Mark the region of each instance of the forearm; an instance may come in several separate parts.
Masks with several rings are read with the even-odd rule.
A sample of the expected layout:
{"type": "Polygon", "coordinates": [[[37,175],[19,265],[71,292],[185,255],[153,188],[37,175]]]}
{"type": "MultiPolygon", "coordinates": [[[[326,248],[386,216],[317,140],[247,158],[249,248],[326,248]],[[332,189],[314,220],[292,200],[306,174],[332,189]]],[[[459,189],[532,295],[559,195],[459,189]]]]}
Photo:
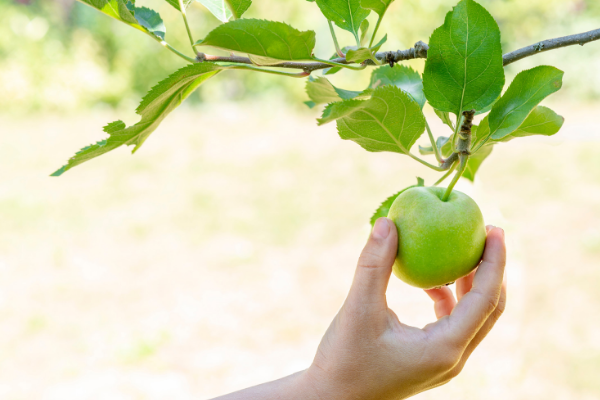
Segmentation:
{"type": "Polygon", "coordinates": [[[280,379],[255,386],[232,393],[213,399],[214,400],[306,400],[316,400],[320,398],[315,395],[314,387],[311,383],[305,370],[296,373],[280,379]]]}

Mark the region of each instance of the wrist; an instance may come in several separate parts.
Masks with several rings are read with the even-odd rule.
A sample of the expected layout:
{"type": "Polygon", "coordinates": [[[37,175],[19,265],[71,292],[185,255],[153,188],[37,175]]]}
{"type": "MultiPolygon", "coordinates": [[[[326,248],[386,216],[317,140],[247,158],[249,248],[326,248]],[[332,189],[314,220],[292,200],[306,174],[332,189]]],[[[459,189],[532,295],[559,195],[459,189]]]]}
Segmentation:
{"type": "Polygon", "coordinates": [[[303,388],[301,400],[348,400],[356,398],[351,396],[350,397],[351,392],[348,385],[340,385],[336,384],[336,380],[324,369],[313,364],[307,369],[298,374],[298,384],[303,388]]]}

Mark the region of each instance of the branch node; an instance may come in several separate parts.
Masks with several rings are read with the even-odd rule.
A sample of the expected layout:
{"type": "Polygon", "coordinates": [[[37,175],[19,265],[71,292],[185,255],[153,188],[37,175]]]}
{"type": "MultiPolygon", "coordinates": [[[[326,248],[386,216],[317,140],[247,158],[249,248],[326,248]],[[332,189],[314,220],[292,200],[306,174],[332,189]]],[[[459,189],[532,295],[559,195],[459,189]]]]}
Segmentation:
{"type": "Polygon", "coordinates": [[[203,62],[206,61],[206,57],[205,53],[199,52],[198,52],[196,56],[196,60],[199,62],[203,62]]]}
{"type": "Polygon", "coordinates": [[[414,46],[415,58],[426,58],[427,56],[427,52],[429,48],[427,44],[422,41],[417,41],[414,46]]]}
{"type": "Polygon", "coordinates": [[[469,110],[462,113],[464,117],[464,121],[460,128],[458,135],[458,142],[456,146],[456,152],[460,155],[470,155],[470,151],[472,135],[471,134],[472,125],[473,118],[475,114],[475,110],[469,110]]]}

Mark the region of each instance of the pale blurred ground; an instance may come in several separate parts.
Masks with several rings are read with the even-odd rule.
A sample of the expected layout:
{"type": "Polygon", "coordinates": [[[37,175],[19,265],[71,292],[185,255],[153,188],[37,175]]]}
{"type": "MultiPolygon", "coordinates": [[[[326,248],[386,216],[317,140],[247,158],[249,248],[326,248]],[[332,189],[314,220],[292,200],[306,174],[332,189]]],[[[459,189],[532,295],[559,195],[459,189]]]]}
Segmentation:
{"type": "MultiPolygon", "coordinates": [[[[380,201],[421,176],[430,184],[436,175],[403,155],[365,152],[356,144],[338,139],[334,125],[316,128],[312,112],[291,111],[274,103],[268,105],[228,104],[179,110],[170,116],[134,157],[124,147],[56,178],[47,177],[78,148],[101,138],[100,126],[123,115],[99,111],[73,116],[0,117],[0,400],[116,400],[203,399],[273,379],[308,367],[321,337],[346,295],[358,255],[368,232],[367,220],[380,201]]],[[[475,186],[462,181],[459,188],[476,198],[488,222],[502,226],[507,232],[509,297],[506,313],[457,379],[416,399],[600,399],[600,125],[597,119],[600,104],[579,107],[557,104],[552,107],[567,118],[564,129],[553,138],[524,139],[498,146],[482,168],[475,186]]],[[[403,322],[422,326],[435,318],[427,295],[392,278],[388,302],[403,322]]],[[[434,133],[444,133],[444,126],[435,122],[434,133]]]]}

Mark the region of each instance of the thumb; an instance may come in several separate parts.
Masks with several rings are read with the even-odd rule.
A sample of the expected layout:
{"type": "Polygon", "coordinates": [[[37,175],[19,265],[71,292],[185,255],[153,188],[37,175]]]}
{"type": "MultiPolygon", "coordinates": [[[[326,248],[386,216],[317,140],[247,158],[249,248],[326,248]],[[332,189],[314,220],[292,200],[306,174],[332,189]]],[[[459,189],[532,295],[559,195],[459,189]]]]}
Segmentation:
{"type": "Polygon", "coordinates": [[[391,273],[397,250],[398,242],[397,230],[393,221],[387,218],[379,218],[376,222],[365,247],[360,256],[352,285],[349,293],[348,300],[354,302],[366,304],[386,304],[385,299],[385,294],[391,273]]]}

